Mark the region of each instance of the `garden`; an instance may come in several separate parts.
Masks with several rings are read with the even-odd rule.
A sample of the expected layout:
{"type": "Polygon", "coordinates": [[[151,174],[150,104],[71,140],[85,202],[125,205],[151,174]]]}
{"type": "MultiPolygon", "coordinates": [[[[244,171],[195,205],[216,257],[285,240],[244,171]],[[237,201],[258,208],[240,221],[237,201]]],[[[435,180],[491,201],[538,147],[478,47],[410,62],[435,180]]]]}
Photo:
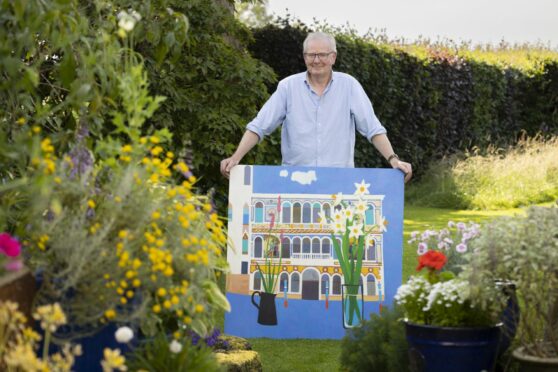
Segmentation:
{"type": "MultiPolygon", "coordinates": [[[[33,0],[13,2],[0,0],[0,369],[10,371],[252,371],[375,371],[558,370],[558,52],[536,45],[486,47],[420,42],[405,45],[378,35],[358,36],[350,30],[321,24],[309,26],[292,19],[276,20],[261,28],[249,28],[234,17],[234,1],[168,0],[137,2],[126,0],[33,0]],[[226,295],[228,181],[219,173],[219,161],[234,152],[244,130],[283,77],[305,70],[300,47],[308,31],[320,29],[336,35],[339,56],[334,69],[352,74],[362,83],[400,156],[413,164],[416,174],[405,190],[402,280],[395,296],[359,326],[349,329],[342,340],[242,338],[224,334],[224,314],[232,310],[226,295]]],[[[280,138],[278,130],[242,160],[246,164],[280,165],[280,138]]],[[[356,144],[355,163],[358,168],[386,168],[376,151],[360,137],[356,144]]],[[[348,272],[357,262],[349,249],[364,249],[357,232],[355,245],[343,228],[346,239],[333,247],[348,272]]],[[[265,285],[270,292],[280,285],[273,274],[265,285]]]]}

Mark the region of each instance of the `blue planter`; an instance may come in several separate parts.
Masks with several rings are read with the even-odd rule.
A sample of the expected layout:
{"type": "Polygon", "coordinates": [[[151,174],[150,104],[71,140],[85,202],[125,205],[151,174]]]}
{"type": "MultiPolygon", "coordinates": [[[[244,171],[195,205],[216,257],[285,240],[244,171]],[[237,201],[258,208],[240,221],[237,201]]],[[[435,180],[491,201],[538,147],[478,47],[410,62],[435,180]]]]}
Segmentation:
{"type": "Polygon", "coordinates": [[[456,372],[487,371],[493,370],[496,361],[502,325],[476,328],[470,327],[463,328],[443,327],[415,324],[406,322],[405,324],[411,364],[411,370],[426,372],[445,372],[449,371],[456,372]]]}

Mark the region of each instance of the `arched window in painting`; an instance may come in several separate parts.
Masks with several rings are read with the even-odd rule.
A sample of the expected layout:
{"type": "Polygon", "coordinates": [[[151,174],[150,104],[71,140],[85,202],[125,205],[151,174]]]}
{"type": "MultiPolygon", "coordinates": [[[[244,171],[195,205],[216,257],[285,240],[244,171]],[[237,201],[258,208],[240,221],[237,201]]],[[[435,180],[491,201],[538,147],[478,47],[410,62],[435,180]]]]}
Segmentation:
{"type": "Polygon", "coordinates": [[[331,294],[336,295],[340,295],[341,293],[341,278],[339,275],[335,275],[334,277],[333,275],[333,282],[332,287],[331,294]]]}
{"type": "Polygon", "coordinates": [[[280,275],[280,292],[284,292],[286,287],[287,293],[288,291],[288,285],[289,277],[287,273],[285,272],[280,275]]]}
{"type": "Polygon", "coordinates": [[[376,253],[375,241],[370,239],[370,242],[368,242],[373,244],[369,245],[368,245],[366,250],[367,254],[366,255],[368,260],[377,260],[376,253]]]}
{"type": "MultiPolygon", "coordinates": [[[[338,259],[336,251],[334,247],[332,247],[332,255],[334,259],[338,259]]],[[[336,241],[339,247],[341,247],[341,239],[339,238],[335,238],[336,241]]]]}
{"type": "Polygon", "coordinates": [[[304,239],[303,237],[302,249],[302,253],[309,253],[311,252],[310,245],[311,247],[311,243],[310,238],[305,237],[304,239]]]}
{"type": "Polygon", "coordinates": [[[331,207],[329,203],[324,203],[323,208],[324,213],[326,217],[331,217],[331,207]]]}
{"type": "Polygon", "coordinates": [[[281,213],[282,215],[281,220],[282,218],[282,223],[290,223],[291,221],[291,206],[290,202],[283,202],[282,205],[282,209],[281,213]]]}
{"type": "Polygon", "coordinates": [[[250,221],[249,220],[249,208],[248,204],[245,204],[243,208],[243,223],[244,225],[248,225],[250,221]]]}
{"type": "Polygon", "coordinates": [[[320,254],[320,239],[316,237],[312,239],[312,253],[320,254]]]}
{"type": "Polygon", "coordinates": [[[368,208],[365,213],[365,224],[368,225],[372,225],[375,223],[374,212],[374,207],[372,204],[368,204],[368,208]]]}
{"type": "Polygon", "coordinates": [[[264,212],[263,203],[261,202],[257,202],[255,205],[255,223],[263,223],[264,221],[264,212]]]}
{"type": "Polygon", "coordinates": [[[302,218],[302,209],[300,203],[296,202],[293,205],[293,223],[300,223],[302,218]]]}
{"type": "Polygon", "coordinates": [[[296,273],[296,272],[292,274],[291,279],[291,292],[296,293],[300,292],[300,277],[299,273],[296,273]]]}
{"type": "Polygon", "coordinates": [[[300,254],[301,252],[301,240],[299,237],[295,237],[294,239],[293,237],[293,253],[300,254]]]}
{"type": "Polygon", "coordinates": [[[310,203],[304,203],[303,207],[302,216],[302,222],[305,223],[310,223],[311,221],[311,207],[310,203]]]}
{"type": "Polygon", "coordinates": [[[262,258],[263,252],[263,242],[261,237],[256,237],[254,240],[254,257],[257,258],[262,258]]]}
{"type": "Polygon", "coordinates": [[[323,274],[321,280],[321,294],[324,295],[326,294],[326,287],[328,291],[328,293],[331,293],[331,289],[329,283],[329,275],[325,274],[323,274]]]}
{"type": "Polygon", "coordinates": [[[291,247],[290,246],[290,242],[289,238],[284,237],[281,243],[281,257],[284,258],[290,258],[290,251],[291,247]]]}
{"type": "Polygon", "coordinates": [[[331,251],[331,243],[330,238],[324,238],[322,241],[322,254],[325,254],[330,255],[331,251]]]}
{"type": "MultiPolygon", "coordinates": [[[[312,222],[315,223],[320,223],[319,218],[319,214],[321,210],[321,204],[319,203],[314,203],[314,205],[312,207],[312,222]]],[[[326,223],[326,221],[322,221],[321,223],[326,223]]]]}
{"type": "Polygon", "coordinates": [[[257,291],[261,290],[261,282],[262,280],[261,273],[258,271],[254,273],[254,277],[253,288],[256,292],[257,291]]]}
{"type": "Polygon", "coordinates": [[[251,183],[251,167],[249,166],[245,166],[244,171],[244,185],[250,185],[251,183]]]}
{"type": "Polygon", "coordinates": [[[374,276],[375,275],[369,274],[367,277],[366,294],[370,296],[375,296],[376,294],[376,280],[374,276]]]}

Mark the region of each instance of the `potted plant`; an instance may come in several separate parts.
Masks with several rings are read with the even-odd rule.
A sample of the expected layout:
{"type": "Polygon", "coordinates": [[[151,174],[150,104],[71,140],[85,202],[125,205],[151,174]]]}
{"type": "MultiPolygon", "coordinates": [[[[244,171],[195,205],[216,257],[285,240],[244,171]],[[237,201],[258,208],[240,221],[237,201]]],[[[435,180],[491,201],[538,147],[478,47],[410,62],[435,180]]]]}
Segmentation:
{"type": "MultiPolygon", "coordinates": [[[[276,217],[275,212],[270,212],[270,221],[268,233],[264,236],[264,252],[265,262],[263,268],[256,262],[256,266],[261,276],[263,291],[253,291],[251,298],[251,302],[258,310],[258,323],[264,325],[277,325],[277,318],[275,302],[276,292],[277,285],[281,268],[282,258],[279,252],[279,242],[283,239],[280,232],[278,237],[274,231],[276,217]],[[256,295],[260,295],[260,300],[259,305],[255,300],[256,295]],[[279,256],[278,262],[275,261],[277,256],[279,256]]],[[[281,205],[280,196],[278,196],[277,208],[278,220],[281,221],[281,205]]]]}
{"type": "Polygon", "coordinates": [[[382,216],[380,224],[366,225],[366,213],[369,208],[364,196],[368,194],[370,185],[363,180],[359,183],[355,183],[355,190],[354,195],[345,198],[341,192],[332,196],[334,203],[334,210],[331,215],[327,215],[323,212],[319,213],[321,223],[329,222],[332,231],[331,236],[334,248],[343,276],[344,283],[341,287],[342,291],[343,328],[352,328],[361,326],[363,319],[363,293],[361,279],[361,272],[365,246],[373,245],[374,241],[371,234],[385,231],[386,220],[382,216]]]}
{"type": "Polygon", "coordinates": [[[473,245],[474,254],[470,256],[469,268],[477,288],[494,278],[511,280],[516,286],[521,315],[518,332],[516,338],[520,345],[513,353],[514,357],[521,362],[521,370],[545,371],[558,370],[558,207],[531,207],[525,215],[498,218],[489,224],[480,238],[473,245]]]}
{"type": "Polygon", "coordinates": [[[419,263],[417,267],[418,274],[411,276],[407,282],[398,288],[395,300],[405,315],[405,325],[411,363],[415,370],[428,371],[446,371],[450,362],[452,371],[492,370],[496,360],[500,335],[499,316],[503,307],[504,296],[495,283],[485,287],[483,291],[473,295],[467,277],[461,275],[459,265],[468,249],[468,244],[479,236],[479,226],[472,223],[468,225],[462,223],[456,224],[450,221],[448,227],[439,231],[427,230],[421,234],[413,231],[411,242],[418,242],[419,263]]]}

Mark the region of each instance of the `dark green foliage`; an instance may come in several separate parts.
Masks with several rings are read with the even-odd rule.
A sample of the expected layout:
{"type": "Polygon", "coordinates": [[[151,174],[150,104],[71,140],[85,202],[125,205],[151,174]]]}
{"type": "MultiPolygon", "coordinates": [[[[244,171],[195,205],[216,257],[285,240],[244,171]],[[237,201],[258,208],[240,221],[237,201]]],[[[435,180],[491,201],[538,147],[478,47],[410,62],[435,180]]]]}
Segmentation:
{"type": "MultiPolygon", "coordinates": [[[[352,75],[360,82],[373,103],[376,114],[387,129],[389,138],[400,157],[413,163],[416,174],[421,175],[431,161],[460,150],[490,145],[503,146],[514,143],[524,130],[530,137],[541,131],[545,135],[558,133],[558,61],[554,59],[540,59],[536,68],[524,69],[491,65],[476,59],[441,49],[427,49],[427,55],[419,58],[393,46],[370,42],[353,35],[343,33],[336,35],[338,55],[335,69],[352,75]]],[[[252,54],[272,67],[280,79],[305,69],[301,56],[302,43],[309,30],[304,26],[294,26],[284,19],[281,24],[253,30],[255,41],[249,47],[252,54]]],[[[357,147],[355,151],[356,167],[379,167],[385,164],[379,155],[361,136],[357,136],[357,147]]]]}
{"type": "Polygon", "coordinates": [[[402,315],[397,309],[386,308],[382,309],[381,314],[372,314],[370,320],[364,322],[362,327],[351,329],[343,339],[341,345],[341,369],[348,371],[371,371],[404,372],[409,370],[408,348],[405,336],[404,326],[400,319],[402,315]]]}

